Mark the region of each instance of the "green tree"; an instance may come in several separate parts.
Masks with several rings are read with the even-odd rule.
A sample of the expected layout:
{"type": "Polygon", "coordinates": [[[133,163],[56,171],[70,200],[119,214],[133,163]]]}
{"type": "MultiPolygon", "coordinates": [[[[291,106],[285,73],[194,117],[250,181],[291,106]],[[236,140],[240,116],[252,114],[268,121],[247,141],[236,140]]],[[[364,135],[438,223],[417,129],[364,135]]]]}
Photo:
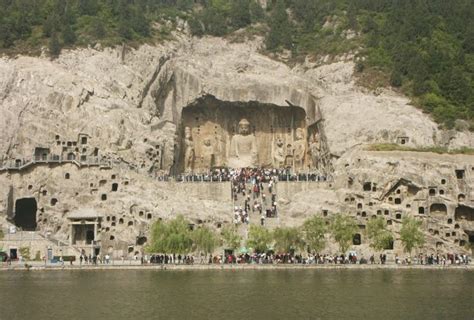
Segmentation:
{"type": "Polygon", "coordinates": [[[71,25],[67,24],[64,28],[62,35],[64,44],[69,45],[70,45],[74,44],[76,40],[76,36],[74,31],[71,25]]]}
{"type": "Polygon", "coordinates": [[[168,239],[167,239],[169,251],[173,253],[185,254],[191,251],[193,242],[190,229],[189,224],[184,218],[184,217],[180,215],[169,222],[169,230],[168,239]]]}
{"type": "Polygon", "coordinates": [[[278,227],[273,232],[273,236],[275,243],[275,249],[283,253],[288,253],[299,250],[304,248],[304,240],[302,237],[302,233],[300,229],[293,227],[278,227]]]}
{"type": "Polygon", "coordinates": [[[265,13],[261,5],[255,0],[251,0],[250,3],[250,12],[251,22],[254,23],[262,21],[265,17],[265,13]]]}
{"type": "Polygon", "coordinates": [[[31,259],[30,252],[30,248],[28,247],[20,247],[19,250],[19,252],[22,258],[26,261],[32,260],[31,259]]]}
{"type": "Polygon", "coordinates": [[[292,28],[286,10],[285,4],[283,0],[277,0],[276,4],[271,13],[268,23],[270,30],[267,36],[266,41],[266,46],[268,50],[275,50],[281,48],[290,49],[292,42],[292,34],[291,36],[292,28]]]}
{"type": "Polygon", "coordinates": [[[98,1],[96,0],[79,0],[78,3],[78,9],[80,14],[83,15],[94,15],[97,13],[98,9],[98,1]]]}
{"type": "Polygon", "coordinates": [[[167,254],[171,253],[184,254],[189,253],[192,249],[193,241],[191,232],[189,227],[189,223],[181,215],[167,222],[161,221],[157,221],[152,225],[150,233],[151,233],[151,238],[150,243],[146,249],[149,253],[163,253],[167,254]]]}
{"type": "Polygon", "coordinates": [[[243,238],[239,235],[236,227],[232,225],[226,225],[222,230],[222,234],[221,232],[223,244],[225,248],[226,249],[233,250],[233,251],[239,248],[241,244],[243,238]]]}
{"type": "Polygon", "coordinates": [[[262,226],[256,225],[251,225],[250,228],[246,245],[248,248],[252,248],[255,252],[260,253],[265,253],[269,250],[272,243],[272,233],[267,229],[262,226]]]}
{"type": "Polygon", "coordinates": [[[423,246],[425,239],[424,235],[420,228],[423,221],[410,217],[405,216],[402,221],[402,226],[400,230],[400,239],[404,247],[405,252],[407,252],[411,255],[413,249],[423,246]]]}
{"type": "Polygon", "coordinates": [[[206,254],[212,254],[218,245],[219,241],[214,232],[207,227],[202,227],[192,232],[192,236],[194,249],[206,254]]]}
{"type": "Polygon", "coordinates": [[[250,6],[250,1],[248,0],[233,0],[232,3],[231,7],[230,16],[231,22],[233,27],[237,29],[243,28],[251,23],[250,6]]]}
{"type": "Polygon", "coordinates": [[[124,19],[120,19],[118,23],[118,32],[121,37],[127,40],[129,40],[133,39],[133,34],[131,25],[129,20],[124,19]]]}
{"type": "Polygon", "coordinates": [[[206,33],[215,36],[222,36],[228,33],[228,26],[225,12],[216,8],[211,6],[203,12],[202,19],[203,25],[204,23],[206,33]]]}
{"type": "Polygon", "coordinates": [[[188,22],[190,29],[192,35],[197,36],[199,37],[204,35],[204,28],[202,23],[198,18],[193,16],[188,21],[188,22]]]}
{"type": "Polygon", "coordinates": [[[330,227],[332,235],[338,244],[340,249],[344,255],[352,243],[354,235],[358,232],[358,228],[353,218],[347,215],[337,214],[333,219],[330,227]]]}
{"type": "Polygon", "coordinates": [[[61,51],[61,45],[59,41],[58,37],[56,33],[54,33],[50,38],[48,47],[50,56],[54,58],[54,57],[58,57],[61,51]]]}
{"type": "Polygon", "coordinates": [[[377,250],[382,250],[390,248],[393,244],[394,239],[392,233],[387,229],[387,225],[386,220],[382,217],[378,217],[375,219],[370,219],[367,223],[367,235],[371,242],[371,247],[377,250]]]}
{"type": "Polygon", "coordinates": [[[308,249],[312,251],[319,252],[325,247],[326,243],[325,238],[325,234],[327,230],[325,222],[321,217],[317,216],[313,216],[304,222],[302,228],[303,235],[305,243],[308,247],[308,249]]]}
{"type": "Polygon", "coordinates": [[[91,26],[92,34],[95,38],[100,39],[104,38],[106,35],[106,30],[105,26],[103,22],[100,18],[96,17],[93,17],[91,20],[91,26]]]}

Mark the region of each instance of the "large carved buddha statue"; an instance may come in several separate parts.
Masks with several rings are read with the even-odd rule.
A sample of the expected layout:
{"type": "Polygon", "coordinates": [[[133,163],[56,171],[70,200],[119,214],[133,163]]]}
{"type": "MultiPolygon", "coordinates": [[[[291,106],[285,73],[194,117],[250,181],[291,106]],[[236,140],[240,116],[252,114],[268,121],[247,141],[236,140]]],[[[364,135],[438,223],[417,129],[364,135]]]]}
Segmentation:
{"type": "Polygon", "coordinates": [[[250,134],[250,123],[246,119],[242,119],[239,123],[239,127],[238,134],[234,135],[232,139],[230,148],[228,166],[234,168],[238,168],[253,167],[257,166],[258,159],[257,146],[256,139],[254,135],[250,134]]]}

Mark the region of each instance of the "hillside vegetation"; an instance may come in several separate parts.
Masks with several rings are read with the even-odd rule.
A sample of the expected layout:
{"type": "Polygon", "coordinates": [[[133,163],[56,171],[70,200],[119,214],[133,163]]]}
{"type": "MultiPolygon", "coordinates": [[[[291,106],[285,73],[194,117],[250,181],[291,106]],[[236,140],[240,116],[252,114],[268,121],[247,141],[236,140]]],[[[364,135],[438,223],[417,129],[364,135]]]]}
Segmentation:
{"type": "Polygon", "coordinates": [[[125,42],[132,44],[169,38],[176,17],[187,20],[193,35],[226,36],[241,28],[265,37],[266,50],[270,52],[288,51],[294,60],[308,56],[338,55],[348,52],[357,53],[356,68],[362,78],[370,79],[376,76],[387,80],[385,84],[398,88],[413,98],[414,103],[433,116],[435,120],[449,128],[455,127],[457,119],[467,120],[467,125],[474,131],[474,0],[272,0],[264,10],[255,0],[16,0],[0,0],[0,48],[7,53],[38,53],[40,48],[46,46],[53,57],[58,55],[62,47],[83,46],[99,42],[103,45],[113,45],[125,42]]]}

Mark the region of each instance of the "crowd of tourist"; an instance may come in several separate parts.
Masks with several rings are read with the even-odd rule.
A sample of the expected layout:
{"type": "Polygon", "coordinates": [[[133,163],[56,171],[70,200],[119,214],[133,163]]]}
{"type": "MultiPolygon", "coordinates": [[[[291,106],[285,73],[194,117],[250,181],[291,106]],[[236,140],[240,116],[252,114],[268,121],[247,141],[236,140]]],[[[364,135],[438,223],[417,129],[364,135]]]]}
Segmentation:
{"type": "Polygon", "coordinates": [[[424,254],[420,254],[412,258],[408,257],[401,259],[397,254],[395,257],[395,264],[405,264],[426,265],[467,265],[470,259],[467,255],[451,254],[442,255],[436,254],[437,255],[432,254],[430,255],[424,254]]]}
{"type": "MultiPolygon", "coordinates": [[[[367,264],[387,264],[387,256],[382,254],[377,258],[373,254],[368,260],[363,256],[359,257],[354,252],[347,255],[311,254],[304,256],[300,254],[290,254],[258,253],[248,254],[250,253],[236,254],[228,253],[224,255],[214,255],[207,257],[200,256],[199,264],[288,264],[311,265],[327,265],[358,264],[362,265],[367,264]]],[[[401,260],[395,256],[395,264],[412,265],[467,265],[470,261],[469,257],[465,255],[450,254],[445,256],[423,255],[412,261],[408,258],[401,260]]],[[[153,255],[150,259],[144,262],[154,264],[178,264],[192,265],[196,261],[193,256],[169,255],[153,255]]]]}
{"type": "Polygon", "coordinates": [[[232,195],[231,195],[234,205],[234,224],[250,224],[250,214],[259,216],[260,223],[263,227],[267,218],[273,218],[277,217],[276,184],[278,180],[278,176],[272,170],[252,169],[241,169],[232,171],[232,195]]]}
{"type": "Polygon", "coordinates": [[[91,254],[87,255],[84,251],[79,257],[79,261],[80,265],[87,264],[95,265],[100,264],[110,264],[111,262],[111,258],[109,254],[104,255],[103,257],[100,255],[96,255],[92,256],[91,254]]]}
{"type": "MultiPolygon", "coordinates": [[[[162,254],[144,255],[140,257],[136,254],[131,258],[127,258],[123,255],[119,260],[115,260],[108,254],[103,257],[99,255],[95,256],[81,254],[79,258],[79,266],[116,265],[127,265],[132,263],[136,265],[187,265],[189,266],[197,264],[202,265],[213,265],[230,264],[243,265],[247,264],[270,265],[353,265],[357,264],[362,265],[368,264],[375,265],[383,265],[387,264],[387,257],[384,253],[377,256],[371,255],[368,260],[363,256],[358,257],[357,253],[351,252],[347,255],[313,254],[311,253],[306,255],[289,253],[246,253],[236,254],[228,251],[224,254],[216,255],[206,255],[202,254],[197,257],[191,254],[184,255],[178,254],[162,254]]],[[[471,258],[465,254],[457,254],[433,255],[421,254],[415,256],[411,259],[408,257],[402,259],[396,254],[391,265],[421,265],[458,266],[470,264],[471,258]]],[[[4,261],[1,265],[8,266],[12,266],[12,261],[9,259],[4,261]]],[[[65,262],[60,257],[56,264],[64,266],[65,262]]],[[[77,265],[72,260],[68,260],[70,265],[77,265]]],[[[46,260],[44,262],[46,266],[46,260]]]]}
{"type": "MultiPolygon", "coordinates": [[[[173,175],[163,174],[156,175],[156,179],[160,181],[194,182],[228,182],[233,180],[243,169],[217,168],[206,172],[194,173],[185,173],[174,176],[173,175]]],[[[261,175],[267,178],[275,178],[279,181],[300,181],[323,182],[329,180],[325,175],[314,173],[295,173],[288,169],[267,169],[255,168],[253,169],[245,169],[243,170],[255,173],[257,172],[261,175]]]]}

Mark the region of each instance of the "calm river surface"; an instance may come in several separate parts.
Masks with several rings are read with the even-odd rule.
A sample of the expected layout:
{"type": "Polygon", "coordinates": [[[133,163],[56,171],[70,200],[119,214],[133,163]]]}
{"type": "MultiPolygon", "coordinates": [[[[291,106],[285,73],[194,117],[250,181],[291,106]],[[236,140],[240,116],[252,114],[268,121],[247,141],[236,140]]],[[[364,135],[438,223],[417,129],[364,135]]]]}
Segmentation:
{"type": "Polygon", "coordinates": [[[68,271],[0,272],[0,319],[102,319],[280,319],[474,319],[474,272],[457,270],[267,270],[156,271],[110,270],[106,271],[68,271]]]}

